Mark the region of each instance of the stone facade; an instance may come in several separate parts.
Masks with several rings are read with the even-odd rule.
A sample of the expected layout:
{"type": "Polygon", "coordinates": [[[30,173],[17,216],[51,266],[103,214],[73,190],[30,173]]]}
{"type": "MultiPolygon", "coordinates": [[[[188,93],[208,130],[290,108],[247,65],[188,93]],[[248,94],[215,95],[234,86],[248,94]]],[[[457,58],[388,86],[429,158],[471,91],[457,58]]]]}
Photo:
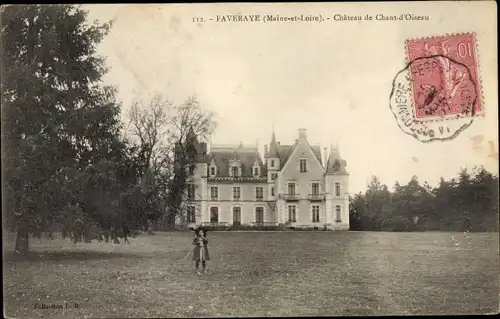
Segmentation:
{"type": "Polygon", "coordinates": [[[200,143],[197,147],[202,154],[190,179],[183,204],[186,214],[182,221],[190,227],[209,224],[214,225],[283,225],[294,228],[325,228],[333,230],[349,230],[349,175],[346,170],[346,161],[340,157],[339,149],[331,147],[328,157],[324,149],[325,160],[322,159],[320,146],[308,144],[306,130],[300,129],[295,143],[291,145],[281,145],[276,139],[273,132],[270,144],[265,146],[265,155],[263,161],[256,146],[238,145],[212,145],[208,154],[206,144],[200,143]]]}

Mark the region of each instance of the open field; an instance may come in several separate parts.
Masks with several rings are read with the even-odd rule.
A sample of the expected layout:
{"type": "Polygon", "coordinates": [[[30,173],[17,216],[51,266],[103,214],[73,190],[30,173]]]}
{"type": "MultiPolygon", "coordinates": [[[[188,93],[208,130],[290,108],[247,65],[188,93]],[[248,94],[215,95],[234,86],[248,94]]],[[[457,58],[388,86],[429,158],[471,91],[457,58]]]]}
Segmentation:
{"type": "MultiPolygon", "coordinates": [[[[212,232],[208,234],[211,258],[208,275],[196,276],[185,257],[190,248],[192,233],[175,232],[141,236],[131,240],[131,244],[76,244],[58,239],[51,242],[47,240],[30,240],[33,253],[29,261],[15,261],[4,255],[4,289],[5,315],[12,318],[139,317],[251,316],[447,314],[496,313],[499,308],[499,268],[498,233],[472,233],[470,245],[462,233],[308,232],[212,232]],[[68,303],[69,309],[35,309],[35,304],[63,304],[68,303]]],[[[12,238],[3,240],[6,249],[12,250],[12,238]]]]}

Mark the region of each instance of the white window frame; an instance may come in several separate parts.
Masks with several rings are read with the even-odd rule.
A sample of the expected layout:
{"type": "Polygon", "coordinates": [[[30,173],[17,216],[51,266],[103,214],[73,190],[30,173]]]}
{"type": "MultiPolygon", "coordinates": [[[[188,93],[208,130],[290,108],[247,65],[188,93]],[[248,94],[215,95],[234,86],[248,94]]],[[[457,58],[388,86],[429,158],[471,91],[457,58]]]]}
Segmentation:
{"type": "Polygon", "coordinates": [[[252,175],[255,177],[259,177],[260,175],[260,167],[258,166],[253,166],[252,169],[252,175]]]}
{"type": "Polygon", "coordinates": [[[308,168],[308,159],[306,158],[299,158],[298,165],[299,163],[299,172],[302,173],[307,173],[309,171],[308,168]],[[303,172],[302,169],[301,163],[304,162],[305,164],[305,169],[303,172]]]}
{"type": "Polygon", "coordinates": [[[264,206],[257,206],[254,208],[254,212],[255,222],[258,223],[257,216],[257,209],[262,209],[262,221],[260,222],[264,223],[265,219],[265,210],[264,206]]]}
{"type": "Polygon", "coordinates": [[[238,205],[236,206],[232,206],[231,210],[232,214],[232,223],[235,224],[235,210],[236,208],[239,209],[239,224],[241,224],[242,220],[242,206],[238,205]]]}
{"type": "Polygon", "coordinates": [[[255,189],[255,197],[256,201],[263,201],[264,199],[264,187],[262,186],[256,186],[255,189]],[[262,195],[260,199],[258,196],[258,189],[261,189],[262,190],[261,195],[262,195]]]}
{"type": "Polygon", "coordinates": [[[196,223],[196,206],[194,205],[188,205],[186,209],[186,219],[187,223],[196,223]],[[192,211],[190,211],[190,208],[192,208],[192,211]],[[192,219],[189,217],[193,217],[192,219]],[[192,216],[191,214],[192,212],[192,216]]]}
{"type": "Polygon", "coordinates": [[[210,223],[219,223],[220,221],[220,212],[221,214],[220,207],[218,206],[210,206],[209,209],[209,217],[210,223]],[[212,209],[215,208],[217,209],[217,221],[215,222],[212,221],[212,209]]]}
{"type": "Polygon", "coordinates": [[[297,220],[297,210],[298,206],[295,204],[288,204],[287,207],[287,221],[291,223],[295,223],[297,220]],[[290,208],[294,207],[294,216],[293,220],[290,220],[290,212],[291,214],[290,208]]]}
{"type": "Polygon", "coordinates": [[[321,193],[321,183],[318,181],[312,181],[310,184],[311,195],[320,195],[321,193]],[[316,184],[318,185],[318,193],[316,194],[314,194],[313,189],[313,185],[316,184]]]}
{"type": "Polygon", "coordinates": [[[338,204],[336,204],[335,207],[335,221],[338,222],[342,222],[342,205],[338,204]]]}
{"type": "Polygon", "coordinates": [[[217,167],[215,166],[210,166],[210,175],[211,177],[215,177],[217,174],[217,167]],[[214,173],[212,175],[212,169],[214,173]]]}
{"type": "Polygon", "coordinates": [[[242,169],[241,164],[230,164],[230,168],[229,173],[231,177],[236,178],[241,178],[242,173],[242,169]],[[233,173],[233,170],[236,169],[238,175],[235,177],[233,173]]]}
{"type": "Polygon", "coordinates": [[[234,185],[232,188],[232,200],[235,201],[241,201],[242,199],[242,189],[241,185],[234,185]],[[235,189],[238,188],[239,190],[239,197],[237,198],[235,198],[235,189]]]}
{"type": "Polygon", "coordinates": [[[311,205],[311,219],[313,223],[319,223],[321,219],[321,205],[315,204],[313,205],[311,205]],[[317,220],[315,220],[314,215],[315,214],[314,209],[316,206],[317,208],[317,220]]]}
{"type": "Polygon", "coordinates": [[[210,200],[219,200],[219,191],[218,186],[210,186],[210,200]],[[215,189],[216,195],[214,198],[213,194],[213,189],[215,189]]]}
{"type": "Polygon", "coordinates": [[[336,197],[340,197],[341,195],[341,183],[339,182],[335,182],[334,185],[334,193],[336,197]],[[337,185],[338,187],[338,193],[337,190],[337,185]]]}

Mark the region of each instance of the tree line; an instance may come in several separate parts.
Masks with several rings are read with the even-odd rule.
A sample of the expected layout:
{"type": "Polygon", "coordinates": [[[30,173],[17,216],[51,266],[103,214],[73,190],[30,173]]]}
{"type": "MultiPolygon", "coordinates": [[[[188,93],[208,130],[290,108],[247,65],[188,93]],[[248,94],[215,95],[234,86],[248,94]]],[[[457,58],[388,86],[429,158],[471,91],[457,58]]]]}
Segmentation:
{"type": "Polygon", "coordinates": [[[473,231],[481,232],[499,230],[499,183],[498,174],[492,174],[483,167],[475,167],[471,170],[462,169],[457,176],[448,180],[441,178],[439,183],[436,187],[432,187],[425,181],[422,185],[415,175],[405,186],[396,182],[392,191],[376,177],[372,178],[365,193],[360,192],[350,198],[350,220],[351,230],[384,231],[473,231]]]}
{"type": "Polygon", "coordinates": [[[139,100],[131,102],[125,125],[121,119],[124,104],[116,99],[116,88],[104,85],[102,79],[107,71],[104,58],[96,53],[97,46],[112,28],[112,23],[88,22],[86,11],[77,5],[23,5],[3,7],[1,12],[2,80],[2,150],[3,220],[4,229],[18,233],[14,249],[21,254],[28,252],[30,236],[52,235],[54,228],[75,242],[97,240],[117,242],[132,235],[166,214],[168,223],[173,225],[181,206],[180,202],[197,155],[195,142],[208,136],[215,128],[214,114],[205,110],[195,98],[191,98],[177,106],[159,94],[147,101],[139,100]]]}

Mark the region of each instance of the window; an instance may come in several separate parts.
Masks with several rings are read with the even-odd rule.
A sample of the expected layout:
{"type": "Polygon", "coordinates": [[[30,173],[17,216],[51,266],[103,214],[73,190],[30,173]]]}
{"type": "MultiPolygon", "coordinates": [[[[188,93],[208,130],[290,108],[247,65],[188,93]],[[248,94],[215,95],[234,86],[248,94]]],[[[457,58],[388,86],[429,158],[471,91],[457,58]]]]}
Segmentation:
{"type": "Polygon", "coordinates": [[[187,209],[187,222],[190,223],[194,223],[196,222],[195,215],[195,207],[193,206],[188,206],[187,209]]]}
{"type": "Polygon", "coordinates": [[[312,195],[319,195],[319,183],[312,183],[312,195]]]}
{"type": "Polygon", "coordinates": [[[335,182],[335,196],[340,196],[341,194],[340,188],[340,184],[339,182],[335,182]]]}
{"type": "Polygon", "coordinates": [[[288,221],[291,222],[296,222],[296,207],[295,205],[291,205],[289,206],[288,207],[288,221]]]}
{"type": "Polygon", "coordinates": [[[239,187],[233,187],[233,200],[240,200],[241,198],[241,188],[239,187]]]}
{"type": "Polygon", "coordinates": [[[301,173],[306,172],[307,172],[307,163],[306,159],[300,159],[299,161],[300,167],[300,171],[301,173]]]}
{"type": "Polygon", "coordinates": [[[210,174],[211,176],[215,176],[216,174],[216,168],[212,166],[210,169],[210,174]]]}
{"type": "Polygon", "coordinates": [[[271,180],[275,180],[277,176],[277,173],[271,173],[271,180]]]}
{"type": "Polygon", "coordinates": [[[271,196],[275,196],[275,190],[273,186],[271,189],[271,196]]]}
{"type": "Polygon", "coordinates": [[[213,223],[218,223],[218,207],[211,207],[210,210],[210,222],[213,223]]]}
{"type": "Polygon", "coordinates": [[[236,178],[238,177],[238,167],[234,166],[232,168],[232,176],[236,178]]]}
{"type": "Polygon", "coordinates": [[[341,205],[336,205],[336,222],[341,222],[342,218],[341,220],[341,205]]]}
{"type": "Polygon", "coordinates": [[[211,199],[214,200],[218,200],[218,187],[212,187],[210,188],[211,192],[211,199]]]}
{"type": "Polygon", "coordinates": [[[254,167],[254,176],[259,176],[259,168],[258,167],[254,167]]]}
{"type": "Polygon", "coordinates": [[[274,160],[271,160],[270,167],[273,168],[274,168],[275,164],[274,160]]]}
{"type": "Polygon", "coordinates": [[[195,197],[195,184],[188,184],[187,187],[187,199],[189,200],[193,200],[195,197]]]}
{"type": "Polygon", "coordinates": [[[256,200],[263,200],[263,187],[256,187],[256,200]]]}
{"type": "Polygon", "coordinates": [[[195,170],[195,166],[194,165],[190,165],[188,168],[188,175],[192,175],[190,176],[194,175],[195,170]]]}
{"type": "Polygon", "coordinates": [[[241,207],[233,207],[233,224],[236,225],[240,225],[241,223],[241,207]]]}
{"type": "Polygon", "coordinates": [[[295,183],[288,183],[288,194],[291,195],[295,195],[295,183]]]}
{"type": "Polygon", "coordinates": [[[335,162],[333,166],[334,171],[339,171],[340,169],[340,164],[338,160],[335,160],[335,162]]]}
{"type": "Polygon", "coordinates": [[[263,222],[264,224],[264,211],[263,207],[256,207],[255,211],[256,213],[256,223],[262,224],[263,222]]]}
{"type": "Polygon", "coordinates": [[[319,206],[315,205],[313,205],[312,208],[312,222],[319,222],[319,206]]]}

